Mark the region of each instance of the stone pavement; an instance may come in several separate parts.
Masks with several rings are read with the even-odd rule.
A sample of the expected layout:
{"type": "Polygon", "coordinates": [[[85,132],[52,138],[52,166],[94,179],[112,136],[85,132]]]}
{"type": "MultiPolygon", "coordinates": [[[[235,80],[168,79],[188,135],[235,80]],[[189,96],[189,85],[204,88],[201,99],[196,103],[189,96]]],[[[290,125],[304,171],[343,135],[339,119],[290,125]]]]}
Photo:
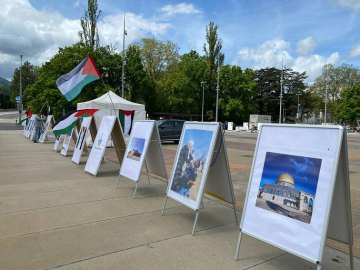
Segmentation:
{"type": "MultiPolygon", "coordinates": [[[[240,253],[240,260],[235,261],[234,256],[239,230],[235,222],[232,209],[225,205],[209,199],[204,199],[204,207],[200,213],[195,236],[190,235],[195,215],[193,211],[169,199],[164,217],[160,215],[165,196],[166,182],[151,177],[151,185],[147,184],[146,176],[142,176],[135,199],[131,198],[135,184],[122,178],[119,189],[115,189],[120,164],[111,161],[113,153],[107,150],[106,161],[101,165],[97,178],[84,172],[86,156],[80,165],[73,164],[70,157],[64,157],[52,150],[53,143],[36,144],[24,138],[21,131],[8,131],[0,130],[0,269],[208,269],[249,269],[253,270],[268,269],[317,269],[313,264],[248,236],[243,237],[240,253]]],[[[256,138],[256,134],[234,133],[226,133],[227,148],[237,203],[238,217],[241,215],[256,138]]],[[[356,254],[359,257],[360,205],[359,195],[360,183],[360,136],[349,136],[349,149],[351,186],[356,254]]],[[[349,258],[347,254],[337,250],[344,247],[328,241],[324,252],[323,269],[349,269],[349,258]]],[[[171,144],[162,144],[167,167],[170,173],[177,145],[171,144]]],[[[355,269],[360,269],[360,259],[355,257],[355,269]]]]}

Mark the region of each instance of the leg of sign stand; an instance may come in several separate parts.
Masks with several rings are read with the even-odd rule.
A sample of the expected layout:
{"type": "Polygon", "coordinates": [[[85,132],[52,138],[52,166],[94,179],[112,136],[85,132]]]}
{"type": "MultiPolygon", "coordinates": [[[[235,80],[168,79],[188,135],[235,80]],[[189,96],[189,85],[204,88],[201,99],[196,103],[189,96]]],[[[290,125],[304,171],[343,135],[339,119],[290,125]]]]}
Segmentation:
{"type": "Polygon", "coordinates": [[[199,214],[199,209],[196,209],[196,215],[192,231],[192,236],[194,236],[196,226],[199,214]]]}
{"type": "Polygon", "coordinates": [[[117,189],[119,184],[120,178],[120,173],[117,181],[116,188],[117,189]]]}
{"type": "Polygon", "coordinates": [[[238,240],[237,245],[235,256],[235,261],[237,261],[239,257],[240,246],[242,237],[242,232],[240,228],[239,236],[238,240]]]}
{"type": "Polygon", "coordinates": [[[147,173],[147,176],[149,184],[150,186],[150,180],[148,168],[146,160],[145,161],[145,165],[147,173]]]}
{"type": "Polygon", "coordinates": [[[138,183],[136,181],[135,191],[134,189],[133,198],[134,200],[136,192],[137,191],[138,183]]]}
{"type": "Polygon", "coordinates": [[[321,266],[320,262],[317,262],[317,270],[321,270],[321,266]]]}
{"type": "Polygon", "coordinates": [[[164,202],[163,208],[161,214],[163,216],[165,209],[167,201],[167,197],[168,198],[166,195],[164,202]]]}
{"type": "Polygon", "coordinates": [[[351,243],[349,246],[350,263],[350,269],[352,270],[354,269],[353,256],[353,246],[351,243]]]}

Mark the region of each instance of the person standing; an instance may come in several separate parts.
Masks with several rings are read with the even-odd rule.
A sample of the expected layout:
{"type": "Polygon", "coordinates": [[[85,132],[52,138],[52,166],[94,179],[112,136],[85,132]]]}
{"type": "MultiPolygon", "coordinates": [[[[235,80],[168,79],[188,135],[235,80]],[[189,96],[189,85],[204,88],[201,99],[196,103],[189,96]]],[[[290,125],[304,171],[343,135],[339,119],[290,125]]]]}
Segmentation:
{"type": "Polygon", "coordinates": [[[46,119],[47,118],[43,117],[42,113],[38,114],[37,114],[35,118],[35,134],[33,140],[34,143],[37,143],[40,138],[42,125],[43,125],[43,121],[44,123],[46,119]]]}

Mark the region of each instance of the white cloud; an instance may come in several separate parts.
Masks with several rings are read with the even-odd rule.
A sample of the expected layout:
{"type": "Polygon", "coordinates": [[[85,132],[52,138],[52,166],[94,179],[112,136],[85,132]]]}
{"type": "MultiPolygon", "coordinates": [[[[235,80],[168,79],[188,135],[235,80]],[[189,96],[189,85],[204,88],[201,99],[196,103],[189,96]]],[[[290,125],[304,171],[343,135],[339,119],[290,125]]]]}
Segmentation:
{"type": "Polygon", "coordinates": [[[297,43],[297,50],[298,54],[302,55],[306,55],[313,52],[314,48],[315,48],[316,44],[315,40],[310,36],[301,40],[297,43]]]}
{"type": "MultiPolygon", "coordinates": [[[[167,23],[161,23],[151,20],[146,19],[142,15],[138,15],[133,13],[126,13],[126,23],[125,27],[127,31],[126,44],[128,44],[135,40],[142,38],[150,34],[154,36],[158,37],[165,34],[168,29],[171,28],[171,24],[167,23]]],[[[118,50],[121,43],[121,49],[122,47],[123,26],[124,14],[117,14],[115,15],[109,15],[104,17],[102,21],[98,22],[100,43],[103,44],[113,44],[118,46],[118,50]]]]}
{"type": "Polygon", "coordinates": [[[32,64],[39,65],[48,59],[55,54],[59,47],[69,46],[79,40],[77,34],[80,29],[80,25],[78,20],[70,20],[65,18],[57,12],[39,11],[32,7],[28,0],[14,0],[12,1],[2,1],[2,7],[0,11],[0,41],[0,54],[4,56],[0,66],[0,76],[10,78],[15,67],[18,67],[18,59],[20,54],[24,55],[24,61],[29,60],[32,64]],[[7,63],[4,59],[10,59],[7,63]]]}
{"type": "Polygon", "coordinates": [[[305,71],[308,77],[306,82],[313,82],[317,76],[321,75],[322,66],[329,63],[336,64],[341,60],[338,52],[334,52],[328,57],[324,57],[316,54],[296,57],[291,56],[291,51],[290,44],[284,40],[279,38],[267,41],[255,48],[246,48],[239,50],[236,57],[232,63],[240,66],[246,68],[258,69],[270,67],[274,67],[281,68],[281,62],[283,61],[285,67],[287,67],[299,72],[303,72],[305,71]]]}
{"type": "Polygon", "coordinates": [[[245,48],[238,51],[236,58],[232,63],[242,66],[250,67],[254,69],[259,69],[269,67],[281,67],[281,62],[283,61],[285,66],[289,62],[294,61],[288,51],[289,49],[289,43],[280,38],[271,40],[265,42],[256,48],[245,48]]]}
{"type": "Polygon", "coordinates": [[[351,58],[360,57],[360,44],[359,44],[350,52],[350,56],[351,58]]]}
{"type": "Polygon", "coordinates": [[[172,5],[166,5],[160,9],[160,11],[161,13],[162,11],[163,15],[168,17],[180,14],[198,14],[202,12],[193,5],[194,4],[184,3],[178,3],[180,4],[172,5]]]}
{"type": "Polygon", "coordinates": [[[345,7],[348,7],[358,12],[360,12],[360,1],[358,0],[338,0],[339,4],[345,7]]]}

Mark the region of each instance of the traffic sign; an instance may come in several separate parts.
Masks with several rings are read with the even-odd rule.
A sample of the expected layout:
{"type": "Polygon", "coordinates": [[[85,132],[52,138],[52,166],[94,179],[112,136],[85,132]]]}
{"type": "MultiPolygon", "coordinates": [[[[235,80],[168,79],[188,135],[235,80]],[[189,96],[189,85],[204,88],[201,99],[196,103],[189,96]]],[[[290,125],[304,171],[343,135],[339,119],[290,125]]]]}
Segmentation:
{"type": "Polygon", "coordinates": [[[21,97],[20,96],[16,96],[16,103],[20,103],[21,97]]]}

